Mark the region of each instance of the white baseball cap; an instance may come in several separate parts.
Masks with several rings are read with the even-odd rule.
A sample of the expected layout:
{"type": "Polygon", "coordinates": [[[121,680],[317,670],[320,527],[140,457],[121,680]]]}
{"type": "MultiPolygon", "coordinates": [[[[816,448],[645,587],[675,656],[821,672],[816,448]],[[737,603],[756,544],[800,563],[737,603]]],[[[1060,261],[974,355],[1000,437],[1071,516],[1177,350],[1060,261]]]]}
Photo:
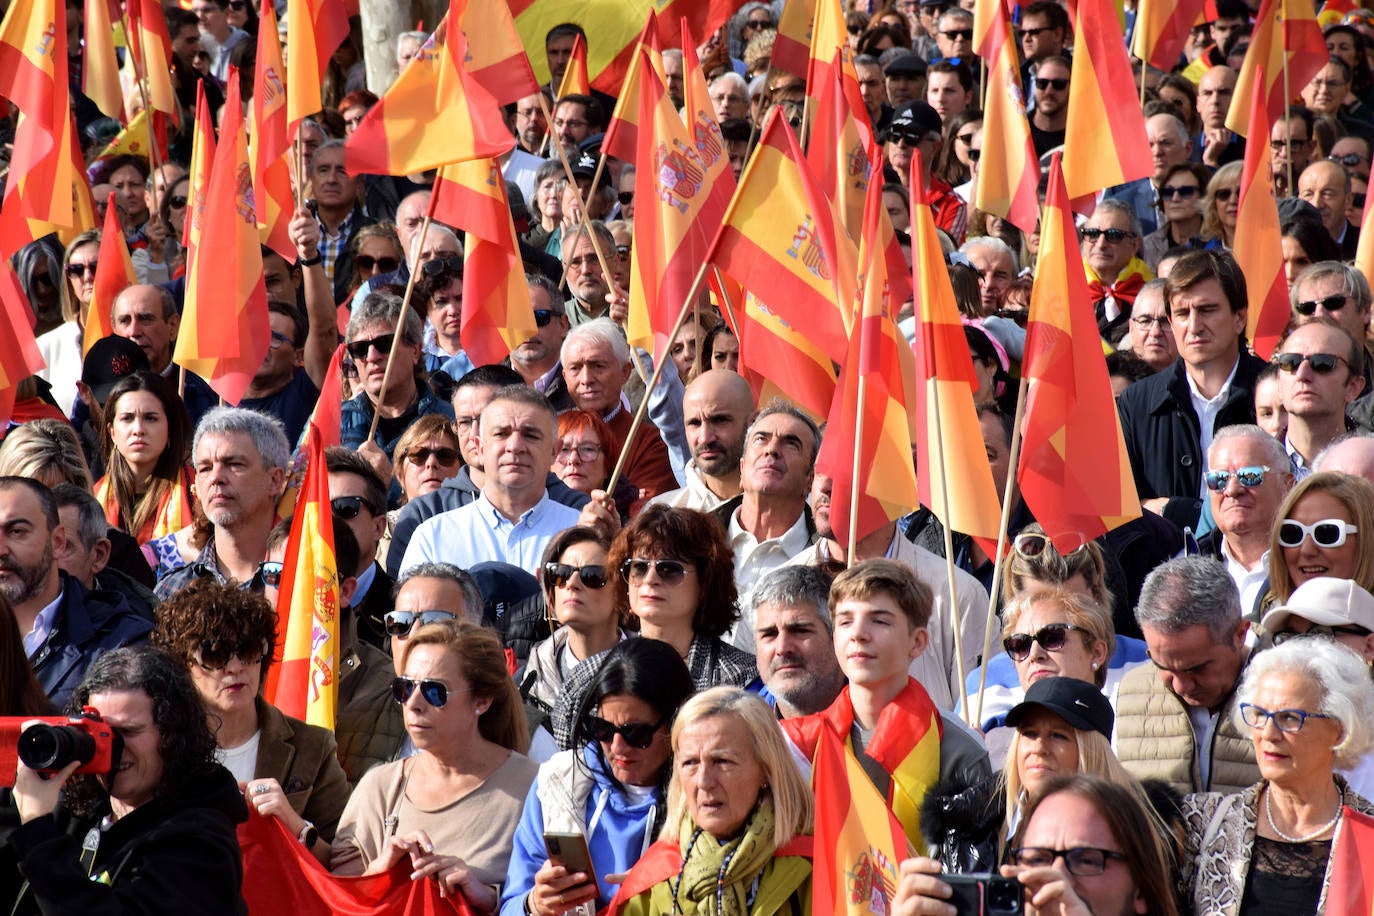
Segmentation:
{"type": "Polygon", "coordinates": [[[1296,588],[1285,604],[1271,609],[1264,615],[1261,626],[1270,635],[1284,628],[1290,616],[1299,616],[1314,624],[1334,627],[1357,626],[1374,633],[1374,596],[1352,580],[1329,577],[1316,577],[1296,588]]]}

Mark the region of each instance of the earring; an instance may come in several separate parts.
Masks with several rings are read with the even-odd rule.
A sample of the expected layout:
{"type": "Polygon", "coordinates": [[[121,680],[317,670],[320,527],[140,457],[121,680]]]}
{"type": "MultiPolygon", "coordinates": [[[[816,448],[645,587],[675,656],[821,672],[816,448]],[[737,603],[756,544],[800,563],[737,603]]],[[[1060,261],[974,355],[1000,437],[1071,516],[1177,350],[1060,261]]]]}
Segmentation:
{"type": "Polygon", "coordinates": [[[1092,663],[1091,664],[1091,668],[1094,672],[1095,671],[1099,668],[1099,664],[1098,662],[1094,662],[1092,663]]]}

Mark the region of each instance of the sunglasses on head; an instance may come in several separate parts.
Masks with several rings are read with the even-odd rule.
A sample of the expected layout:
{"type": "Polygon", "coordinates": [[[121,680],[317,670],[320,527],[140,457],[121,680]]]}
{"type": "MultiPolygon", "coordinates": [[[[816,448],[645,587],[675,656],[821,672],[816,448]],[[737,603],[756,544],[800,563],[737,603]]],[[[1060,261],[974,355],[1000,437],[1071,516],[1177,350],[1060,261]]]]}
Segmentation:
{"type": "Polygon", "coordinates": [[[621,563],[620,572],[623,578],[630,581],[641,581],[646,578],[651,567],[659,579],[668,585],[675,585],[685,578],[688,567],[682,561],[671,559],[652,560],[639,558],[628,558],[621,563]]]}
{"type": "Polygon", "coordinates": [[[1135,238],[1136,234],[1130,231],[1117,228],[1101,229],[1088,227],[1080,230],[1081,238],[1091,242],[1104,237],[1107,242],[1115,244],[1123,242],[1126,238],[1135,238]]]}
{"type": "MultiPolygon", "coordinates": [[[[1024,559],[1032,560],[1038,558],[1048,550],[1055,550],[1052,539],[1044,533],[1024,532],[1016,536],[1013,540],[1013,550],[1024,559]]],[[[1085,548],[1085,542],[1080,534],[1075,534],[1078,545],[1067,553],[1061,555],[1067,558],[1076,555],[1085,548]]]]}
{"type": "Polygon", "coordinates": [[[356,360],[361,361],[366,359],[370,349],[375,348],[379,354],[384,356],[390,353],[395,341],[396,333],[388,333],[370,339],[356,340],[346,345],[346,352],[356,360]]]}
{"type": "Polygon", "coordinates": [[[1326,312],[1338,311],[1344,307],[1349,298],[1346,294],[1338,294],[1318,299],[1299,301],[1295,303],[1294,308],[1301,316],[1308,317],[1314,315],[1319,307],[1326,312]]]}
{"type": "Polygon", "coordinates": [[[588,716],[585,721],[587,733],[596,740],[604,744],[610,744],[618,733],[632,748],[643,750],[650,746],[660,728],[665,724],[666,720],[653,724],[645,723],[627,723],[617,726],[597,716],[588,716]]]}
{"type": "Polygon", "coordinates": [[[411,463],[417,466],[423,466],[432,457],[436,458],[441,465],[453,465],[458,463],[459,455],[457,449],[446,447],[435,448],[423,447],[418,447],[411,450],[406,457],[411,463]]]}
{"type": "Polygon", "coordinates": [[[1303,362],[1309,362],[1313,371],[1320,375],[1330,374],[1339,363],[1345,362],[1344,358],[1334,354],[1316,353],[1318,354],[1279,353],[1274,355],[1273,361],[1278,367],[1280,371],[1287,373],[1296,373],[1303,362]]]}
{"type": "Polygon", "coordinates": [[[1266,466],[1248,466],[1230,470],[1219,469],[1206,472],[1204,478],[1206,486],[1213,491],[1224,491],[1229,485],[1230,480],[1234,476],[1241,485],[1246,488],[1253,488],[1263,485],[1265,473],[1271,469],[1266,466]]]}
{"type": "Polygon", "coordinates": [[[430,679],[419,679],[402,676],[396,676],[391,682],[391,696],[399,704],[406,704],[418,688],[425,703],[436,709],[444,707],[449,700],[449,688],[441,681],[430,679]]]}
{"type": "Polygon", "coordinates": [[[1034,634],[1014,633],[1003,639],[1004,650],[1016,661],[1024,661],[1031,653],[1033,643],[1037,643],[1047,651],[1058,651],[1066,645],[1068,631],[1084,629],[1068,623],[1057,623],[1044,626],[1034,634]]]}
{"type": "Polygon", "coordinates": [[[258,568],[258,573],[263,584],[272,587],[279,587],[284,566],[283,563],[275,561],[263,561],[258,568]]]}
{"type": "Polygon", "coordinates": [[[376,258],[368,255],[358,255],[354,257],[354,264],[363,272],[370,272],[375,268],[384,273],[393,273],[399,268],[399,260],[394,257],[385,256],[376,258]]]}
{"type": "Polygon", "coordinates": [[[1064,91],[1068,89],[1071,80],[1064,78],[1051,78],[1035,77],[1036,88],[1043,91],[1048,89],[1052,89],[1056,91],[1064,91]]]}
{"type": "Polygon", "coordinates": [[[591,590],[600,590],[608,584],[607,568],[603,565],[585,565],[580,567],[561,563],[551,562],[545,564],[544,569],[547,584],[558,587],[565,587],[571,582],[573,575],[578,575],[583,585],[591,590]]]}
{"type": "Polygon", "coordinates": [[[446,270],[453,273],[461,274],[463,270],[463,262],[461,258],[452,256],[434,258],[427,261],[422,265],[421,270],[424,275],[431,277],[438,275],[446,270]]]}
{"type": "Polygon", "coordinates": [[[366,507],[371,514],[375,516],[381,514],[379,510],[363,497],[359,496],[343,496],[330,499],[330,505],[333,515],[343,520],[352,520],[358,516],[362,508],[366,507]]]}
{"type": "Polygon", "coordinates": [[[1165,186],[1160,189],[1160,198],[1180,199],[1189,200],[1197,197],[1201,190],[1199,186],[1195,185],[1187,185],[1183,186],[1165,186]]]}
{"type": "Polygon", "coordinates": [[[1349,535],[1358,533],[1358,527],[1352,524],[1339,519],[1322,519],[1309,526],[1294,520],[1285,520],[1279,524],[1277,539],[1280,546],[1286,548],[1298,548],[1308,536],[1318,546],[1324,548],[1339,548],[1345,544],[1349,535]]]}
{"type": "Polygon", "coordinates": [[[267,652],[266,642],[248,643],[236,646],[210,642],[202,642],[195,653],[194,660],[199,667],[208,672],[219,671],[226,667],[232,659],[237,658],[244,666],[251,666],[259,663],[267,652]]]}
{"type": "Polygon", "coordinates": [[[457,615],[450,611],[434,609],[417,612],[407,611],[390,611],[384,617],[384,624],[386,633],[391,636],[406,637],[414,628],[416,624],[423,625],[448,623],[457,619],[457,615]]]}

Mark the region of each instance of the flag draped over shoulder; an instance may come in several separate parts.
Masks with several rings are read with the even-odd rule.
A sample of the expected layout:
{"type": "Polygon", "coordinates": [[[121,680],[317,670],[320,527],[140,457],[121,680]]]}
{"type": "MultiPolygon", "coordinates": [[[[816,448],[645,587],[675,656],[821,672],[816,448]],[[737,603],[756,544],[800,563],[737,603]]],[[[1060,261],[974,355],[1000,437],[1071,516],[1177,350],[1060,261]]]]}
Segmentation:
{"type": "Polygon", "coordinates": [[[828,725],[823,723],[814,761],[813,784],[816,803],[812,903],[814,916],[860,916],[888,912],[897,887],[899,863],[907,857],[907,838],[899,821],[895,818],[847,745],[828,725]]]}
{"type": "Polygon", "coordinates": [[[482,159],[442,168],[434,186],[434,217],[445,224],[466,231],[466,244],[464,255],[461,333],[461,345],[476,366],[502,362],[515,348],[538,332],[511,214],[504,179],[496,159],[482,159]]]}
{"type": "Polygon", "coordinates": [[[243,895],[250,913],[287,913],[299,916],[476,916],[463,896],[440,897],[438,883],[430,879],[410,880],[410,857],[405,857],[390,871],[376,876],[333,877],[283,825],[280,819],[252,811],[248,820],[237,828],[244,869],[243,895]]]}
{"type": "Polygon", "coordinates": [[[1117,7],[1112,0],[1077,0],[1073,28],[1075,40],[1063,154],[1066,185],[1071,200],[1151,175],[1153,168],[1143,116],[1125,46],[1117,7]]]}
{"type": "Polygon", "coordinates": [[[206,208],[199,198],[196,207],[203,207],[195,248],[188,254],[185,307],[172,361],[201,376],[226,402],[237,406],[266,356],[270,339],[266,293],[237,70],[231,69],[222,128],[222,141],[217,146],[204,199],[214,204],[206,208]]]}
{"type": "Polygon", "coordinates": [[[308,422],[305,435],[306,468],[287,544],[278,599],[278,645],[282,647],[281,663],[269,672],[265,697],[287,715],[333,731],[335,726],[339,672],[340,621],[339,579],[333,541],[332,518],[322,434],[314,424],[308,422]]]}
{"type": "Polygon", "coordinates": [[[36,319],[15,273],[7,259],[0,259],[0,320],[4,323],[5,333],[0,333],[0,433],[4,432],[12,416],[18,384],[42,369],[45,363],[37,345],[34,332],[36,319]]]}
{"type": "Polygon", "coordinates": [[[1259,81],[1251,83],[1253,109],[1249,122],[1257,140],[1246,144],[1239,194],[1238,215],[1233,247],[1234,255],[1246,279],[1249,297],[1247,316],[1247,336],[1258,356],[1268,360],[1291,319],[1291,308],[1282,252],[1281,229],[1274,193],[1268,143],[1261,141],[1270,135],[1271,125],[1266,112],[1263,89],[1259,81]]]}
{"type": "Polygon", "coordinates": [[[1355,811],[1348,806],[1343,808],[1343,816],[1333,843],[1328,869],[1330,883],[1326,899],[1327,913],[1366,916],[1374,913],[1374,875],[1369,866],[1374,860],[1374,817],[1355,811]]]}
{"type": "Polygon", "coordinates": [[[1267,140],[1270,126],[1284,114],[1289,101],[1284,94],[1284,79],[1295,94],[1309,83],[1325,65],[1328,59],[1325,41],[1314,14],[1312,0],[1263,0],[1232,97],[1232,102],[1226,118],[1226,127],[1242,136],[1256,136],[1267,140]],[[1255,91],[1261,92],[1262,108],[1256,108],[1253,102],[1255,91]],[[1264,112],[1264,121],[1257,125],[1254,120],[1258,111],[1264,112]],[[1285,77],[1285,55],[1288,71],[1285,77]]]}
{"type": "Polygon", "coordinates": [[[348,16],[342,0],[292,0],[287,6],[287,58],[290,62],[287,74],[287,115],[290,132],[294,135],[301,120],[313,115],[323,107],[321,92],[322,82],[331,56],[349,33],[348,16]]]}
{"type": "Polygon", "coordinates": [[[1183,53],[1191,30],[1203,14],[1205,0],[1141,0],[1138,7],[1130,50],[1134,56],[1161,70],[1170,71],[1178,64],[1183,53]]]}
{"type": "Polygon", "coordinates": [[[459,0],[454,0],[448,18],[363,119],[345,146],[345,164],[350,174],[404,175],[476,159],[497,157],[511,149],[515,142],[503,120],[500,106],[488,91],[466,73],[467,38],[457,25],[459,0]],[[445,130],[433,130],[434,124],[445,124],[445,130]]]}
{"type": "Polygon", "coordinates": [[[138,281],[118,218],[114,191],[108,197],[92,297],[85,317],[82,351],[84,356],[98,340],[113,334],[111,313],[114,302],[119,293],[138,281]]]}
{"type": "Polygon", "coordinates": [[[255,212],[262,242],[291,264],[296,262],[296,250],[289,237],[289,224],[294,205],[288,156],[290,151],[285,80],[286,76],[276,24],[276,14],[271,0],[263,0],[258,38],[251,120],[251,146],[255,212]]]}
{"type": "Polygon", "coordinates": [[[1039,216],[1038,186],[1040,178],[1039,163],[1031,136],[1022,91],[1018,56],[1005,9],[998,2],[994,17],[988,29],[988,44],[991,49],[983,124],[983,149],[989,152],[980,159],[974,201],[976,208],[1000,216],[1027,233],[1033,232],[1039,216]]]}
{"type": "Polygon", "coordinates": [[[1140,506],[1105,365],[1059,158],[1052,159],[1037,271],[1031,297],[1022,374],[1029,382],[1017,479],[1026,504],[1062,553],[1140,515],[1140,506]]]}
{"type": "Polygon", "coordinates": [[[918,331],[913,345],[916,385],[923,394],[915,399],[915,425],[912,440],[916,445],[916,471],[920,503],[937,514],[949,529],[996,542],[1000,525],[1000,502],[986,457],[985,446],[973,399],[977,381],[927,195],[919,179],[921,168],[919,151],[914,158],[911,207],[914,310],[918,331]]]}

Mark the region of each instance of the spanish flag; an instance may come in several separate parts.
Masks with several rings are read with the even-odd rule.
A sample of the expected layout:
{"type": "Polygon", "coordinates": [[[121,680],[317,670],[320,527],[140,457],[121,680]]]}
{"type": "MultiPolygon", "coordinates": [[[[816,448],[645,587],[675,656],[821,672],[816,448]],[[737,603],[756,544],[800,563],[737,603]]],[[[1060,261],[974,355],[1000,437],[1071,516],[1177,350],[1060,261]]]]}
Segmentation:
{"type": "Polygon", "coordinates": [[[110,192],[107,202],[93,292],[85,318],[82,352],[84,356],[98,340],[113,334],[111,314],[114,301],[120,292],[138,281],[118,218],[114,192],[110,192]]]}
{"type": "Polygon", "coordinates": [[[1355,811],[1346,805],[1335,836],[1328,866],[1330,882],[1326,900],[1326,912],[1364,916],[1374,913],[1374,875],[1369,866],[1374,860],[1374,817],[1355,811]]]}
{"type": "Polygon", "coordinates": [[[170,38],[162,8],[156,0],[127,0],[126,9],[130,29],[129,48],[136,78],[146,82],[148,103],[151,107],[177,119],[179,110],[170,76],[172,55],[170,38]]]}
{"type": "Polygon", "coordinates": [[[290,146],[285,82],[286,74],[272,0],[263,0],[258,38],[251,118],[251,147],[255,213],[261,241],[291,264],[296,262],[296,250],[290,239],[288,229],[294,204],[289,163],[290,146]]]}
{"type": "Polygon", "coordinates": [[[1132,36],[1131,53],[1138,59],[1167,72],[1178,66],[1193,25],[1202,20],[1205,0],[1140,0],[1132,36]]]}
{"type": "Polygon", "coordinates": [[[793,0],[784,4],[779,16],[770,62],[771,67],[789,72],[805,80],[810,62],[810,51],[814,30],[815,0],[793,0]]]}
{"type": "Polygon", "coordinates": [[[586,42],[581,35],[576,35],[570,59],[556,94],[556,98],[560,99],[569,94],[589,95],[591,91],[590,79],[588,74],[586,42]]]}
{"type": "Polygon", "coordinates": [[[538,333],[502,173],[497,159],[482,159],[443,168],[435,182],[432,201],[434,215],[440,222],[466,231],[463,279],[461,345],[476,366],[504,361],[513,349],[538,333]]]}
{"type": "Polygon", "coordinates": [[[260,243],[254,206],[238,71],[231,68],[222,127],[223,140],[217,147],[204,198],[216,204],[204,210],[195,249],[188,255],[185,303],[173,361],[200,376],[229,404],[237,405],[267,355],[270,333],[260,243]]]}
{"type": "Polygon", "coordinates": [[[119,155],[135,155],[151,162],[151,150],[152,140],[149,125],[149,111],[145,109],[138,112],[119,133],[97,156],[97,160],[112,158],[119,155]]]}
{"type": "MultiPolygon", "coordinates": [[[[656,14],[650,11],[629,66],[601,145],[602,154],[633,162],[637,154],[641,85],[640,73],[643,59],[649,61],[660,82],[667,84],[662,62],[662,50],[659,38],[656,14]],[[640,50],[646,51],[647,57],[641,57],[640,50]]],[[[684,75],[688,76],[686,64],[686,52],[684,49],[684,75]]]]}
{"type": "Polygon", "coordinates": [[[1322,31],[1316,20],[1311,0],[1263,0],[1236,85],[1225,126],[1243,137],[1256,136],[1266,145],[1270,126],[1283,115],[1290,101],[1284,94],[1285,79],[1294,96],[1321,71],[1329,57],[1322,31]],[[1255,123],[1253,100],[1257,86],[1261,94],[1265,119],[1255,123]]]}
{"type": "Polygon", "coordinates": [[[1367,281],[1374,283],[1374,207],[1371,207],[1367,196],[1361,220],[1361,228],[1354,265],[1365,277],[1367,281]]]}
{"type": "Polygon", "coordinates": [[[1075,47],[1068,102],[1067,123],[1063,154],[1066,188],[1070,199],[1076,199],[1153,174],[1153,169],[1143,116],[1135,90],[1135,83],[1126,51],[1118,10],[1113,0],[1078,0],[1074,12],[1075,47]]]}
{"type": "Polygon", "coordinates": [[[908,855],[907,838],[900,823],[895,817],[848,747],[847,736],[841,739],[827,723],[821,729],[813,769],[815,811],[812,913],[816,916],[861,916],[889,912],[897,889],[899,864],[908,855]]]}
{"type": "Polygon", "coordinates": [[[997,53],[997,45],[1006,39],[1006,34],[999,34],[999,21],[1001,29],[1005,29],[1005,24],[1013,18],[1015,4],[1006,0],[975,0],[973,9],[974,17],[974,28],[973,45],[976,56],[984,61],[991,61],[997,53]]]}
{"type": "Polygon", "coordinates": [[[125,108],[116,55],[109,0],[85,0],[82,87],[84,92],[105,115],[123,122],[125,118],[125,108]]]}
{"type": "Polygon", "coordinates": [[[406,175],[470,160],[497,157],[511,149],[515,142],[502,117],[501,109],[491,94],[466,73],[467,41],[461,29],[455,26],[458,16],[452,7],[449,16],[409,66],[365,116],[345,146],[346,165],[350,174],[406,175]],[[445,124],[446,130],[433,130],[434,124],[445,124]]]}
{"type": "Polygon", "coordinates": [[[37,319],[8,260],[0,258],[0,318],[9,332],[0,335],[0,437],[4,434],[13,414],[18,384],[42,369],[46,363],[38,349],[34,332],[37,319]]]}
{"type": "Polygon", "coordinates": [[[1246,145],[1240,185],[1238,218],[1234,241],[1234,255],[1246,279],[1249,296],[1247,316],[1247,335],[1257,355],[1268,360],[1292,317],[1285,272],[1278,209],[1274,198],[1272,174],[1268,142],[1261,142],[1270,135],[1271,124],[1266,111],[1263,86],[1258,79],[1251,83],[1253,107],[1248,125],[1256,132],[1256,139],[1246,145]]]}
{"type": "Polygon", "coordinates": [[[1088,538],[1094,538],[1140,515],[1140,506],[1105,365],[1060,162],[1057,154],[1052,162],[1036,277],[1032,292],[1022,373],[1029,383],[1024,415],[1022,448],[1017,477],[1025,503],[1061,551],[1067,553],[1088,538]]]}
{"type": "Polygon", "coordinates": [[[197,102],[193,127],[192,152],[188,178],[188,192],[187,213],[184,221],[182,245],[185,250],[188,269],[194,260],[206,214],[211,168],[216,156],[217,144],[213,122],[204,91],[203,85],[197,85],[197,102]]]}
{"type": "Polygon", "coordinates": [[[340,655],[340,604],[339,581],[335,555],[327,470],[320,430],[311,422],[307,424],[305,450],[307,465],[287,544],[278,599],[278,643],[282,648],[281,664],[270,669],[265,692],[267,700],[287,715],[333,731],[335,727],[340,655]]]}
{"type": "Polygon", "coordinates": [[[994,52],[990,58],[988,88],[985,97],[983,148],[987,152],[980,158],[974,197],[975,208],[1000,216],[1027,233],[1033,232],[1039,216],[1038,186],[1040,178],[1039,162],[1031,136],[1023,98],[1018,56],[1007,16],[1000,5],[989,29],[989,42],[994,52]]]}
{"type": "Polygon", "coordinates": [[[914,377],[923,394],[913,399],[916,417],[911,441],[916,444],[916,467],[920,503],[937,514],[950,529],[995,542],[1000,528],[1000,501],[986,457],[986,449],[973,398],[977,380],[925,188],[919,180],[921,167],[919,151],[912,161],[911,203],[914,310],[918,333],[912,347],[915,357],[914,377]]]}
{"type": "Polygon", "coordinates": [[[287,57],[290,63],[287,73],[287,120],[293,137],[301,120],[314,115],[323,107],[321,91],[323,79],[331,56],[347,36],[349,31],[348,16],[342,0],[292,0],[287,6],[287,57]]]}
{"type": "Polygon", "coordinates": [[[539,88],[507,3],[460,0],[462,11],[458,19],[460,27],[468,38],[469,59],[465,62],[469,75],[502,105],[510,104],[537,92],[539,88]]]}

